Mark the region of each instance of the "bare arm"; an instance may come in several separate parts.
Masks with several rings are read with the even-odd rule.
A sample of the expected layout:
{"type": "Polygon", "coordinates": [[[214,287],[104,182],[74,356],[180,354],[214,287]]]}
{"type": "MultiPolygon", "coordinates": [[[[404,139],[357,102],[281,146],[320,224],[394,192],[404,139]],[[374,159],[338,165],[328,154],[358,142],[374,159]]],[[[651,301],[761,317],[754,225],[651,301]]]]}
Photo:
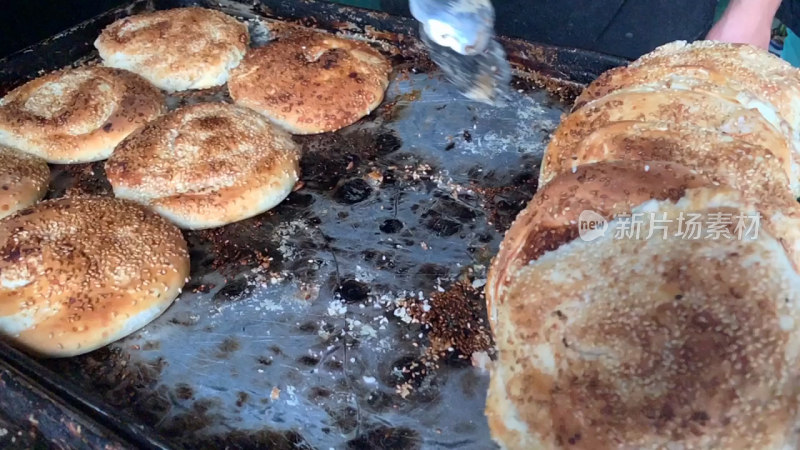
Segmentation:
{"type": "Polygon", "coordinates": [[[782,0],[732,0],[720,19],[712,28],[708,34],[706,39],[736,43],[748,43],[765,49],[769,46],[772,22],[782,0]]]}

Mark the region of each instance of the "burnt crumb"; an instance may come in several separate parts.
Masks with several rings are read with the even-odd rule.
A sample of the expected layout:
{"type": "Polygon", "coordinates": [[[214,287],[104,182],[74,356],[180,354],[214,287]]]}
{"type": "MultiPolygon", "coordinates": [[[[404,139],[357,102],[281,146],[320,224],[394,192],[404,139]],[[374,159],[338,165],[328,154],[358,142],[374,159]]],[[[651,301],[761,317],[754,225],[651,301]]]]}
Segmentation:
{"type": "Polygon", "coordinates": [[[58,373],[78,373],[83,375],[87,380],[91,380],[97,391],[103,394],[103,399],[113,406],[126,406],[137,402],[143,398],[143,393],[154,389],[158,383],[161,372],[166,363],[160,357],[154,361],[145,363],[131,363],[129,355],[116,348],[110,347],[104,347],[93,352],[71,358],[48,360],[42,361],[51,369],[58,373]]]}
{"type": "Polygon", "coordinates": [[[301,208],[306,208],[310,206],[314,203],[314,199],[312,195],[298,192],[293,192],[284,200],[283,205],[290,206],[301,208]]]}
{"type": "Polygon", "coordinates": [[[271,241],[273,225],[265,222],[265,217],[269,216],[271,212],[262,215],[214,229],[187,232],[186,236],[190,246],[190,252],[194,251],[203,256],[204,260],[204,265],[198,267],[199,273],[193,272],[194,278],[215,269],[228,278],[233,278],[240,274],[255,268],[262,270],[274,269],[273,264],[278,256],[271,241]]]}
{"type": "Polygon", "coordinates": [[[142,345],[141,349],[145,351],[157,350],[160,349],[160,342],[156,341],[147,341],[142,345]]]}
{"type": "Polygon", "coordinates": [[[189,400],[194,398],[194,391],[188,384],[182,383],[176,386],[175,391],[175,395],[178,399],[185,400],[189,400]]]}
{"type": "Polygon", "coordinates": [[[325,368],[330,371],[337,371],[342,370],[343,366],[343,364],[340,360],[327,359],[324,364],[325,368]]]}
{"type": "Polygon", "coordinates": [[[480,243],[487,243],[491,242],[493,238],[492,234],[488,233],[481,233],[477,236],[480,243]]]}
{"type": "Polygon", "coordinates": [[[578,443],[581,439],[581,435],[580,433],[576,433],[568,439],[568,443],[571,445],[574,445],[578,443]]]}
{"type": "Polygon", "coordinates": [[[351,406],[347,406],[339,410],[330,411],[329,414],[333,420],[333,422],[339,429],[342,434],[346,434],[355,430],[358,425],[358,410],[351,406]]]}
{"type": "Polygon", "coordinates": [[[441,280],[448,277],[450,269],[447,267],[442,265],[431,263],[424,263],[419,269],[416,274],[417,279],[418,277],[420,285],[430,285],[437,284],[437,279],[441,280]]]}
{"type": "Polygon", "coordinates": [[[218,348],[218,352],[216,355],[217,358],[222,359],[227,359],[230,355],[230,353],[236,352],[241,348],[241,344],[236,339],[232,337],[227,337],[223,342],[219,344],[218,348]]]}
{"type": "Polygon", "coordinates": [[[5,248],[2,250],[3,256],[3,260],[7,262],[14,262],[18,261],[21,257],[22,253],[21,249],[17,246],[9,249],[5,248]]]}
{"type": "Polygon", "coordinates": [[[274,362],[273,361],[272,357],[263,357],[263,356],[257,358],[257,362],[261,365],[268,366],[272,364],[274,362]]]}
{"type": "Polygon", "coordinates": [[[418,433],[412,429],[403,427],[393,428],[382,426],[360,435],[356,438],[348,442],[347,448],[352,450],[381,449],[404,450],[415,450],[421,448],[421,439],[418,433]]]}
{"type": "Polygon", "coordinates": [[[333,393],[327,388],[320,386],[315,386],[310,389],[308,395],[309,399],[315,402],[319,402],[323,399],[329,398],[333,393]]]}
{"type": "Polygon", "coordinates": [[[237,394],[236,406],[240,408],[246,403],[247,403],[249,399],[249,394],[245,393],[247,392],[240,391],[237,394]]]}
{"type": "Polygon", "coordinates": [[[478,215],[470,208],[449,197],[443,197],[437,199],[433,207],[421,215],[424,226],[438,235],[444,237],[451,236],[461,231],[464,225],[472,222],[478,215]]]}
{"type": "Polygon", "coordinates": [[[419,305],[408,305],[409,314],[423,325],[423,329],[427,330],[430,343],[429,354],[434,360],[441,359],[452,364],[464,364],[470,360],[473,353],[480,352],[492,353],[494,347],[492,337],[487,325],[487,315],[482,293],[474,288],[468,281],[455,282],[447,291],[432,293],[427,311],[419,305]]]}
{"type": "Polygon", "coordinates": [[[360,178],[356,178],[346,182],[338,188],[334,197],[338,202],[346,204],[354,204],[366,200],[372,192],[372,188],[368,182],[360,178]]]}
{"type": "Polygon", "coordinates": [[[392,407],[393,402],[390,395],[382,391],[374,391],[370,392],[366,398],[366,405],[368,405],[369,409],[375,412],[379,412],[387,410],[392,407]]]}
{"type": "Polygon", "coordinates": [[[167,321],[171,324],[183,326],[192,326],[196,324],[196,320],[189,318],[172,318],[167,321]]]}
{"type": "Polygon", "coordinates": [[[171,403],[167,386],[159,386],[159,388],[143,395],[143,397],[135,407],[139,416],[146,422],[157,422],[167,415],[171,409],[171,403]]]}
{"type": "Polygon", "coordinates": [[[696,411],[698,412],[694,412],[691,416],[691,420],[700,423],[703,427],[707,424],[710,419],[709,414],[704,411],[696,411]]]}
{"type": "Polygon", "coordinates": [[[449,142],[445,147],[445,151],[449,151],[455,148],[455,142],[449,142]]]}
{"type": "Polygon", "coordinates": [[[365,284],[353,279],[347,279],[340,284],[338,291],[342,298],[348,303],[362,302],[368,298],[369,291],[369,287],[365,284]]]}
{"type": "Polygon", "coordinates": [[[308,355],[303,355],[297,359],[297,362],[302,365],[310,367],[314,367],[318,365],[320,361],[321,360],[317,357],[308,355]]]}
{"type": "Polygon", "coordinates": [[[403,224],[400,220],[394,219],[386,219],[379,227],[380,231],[384,233],[391,234],[397,233],[403,229],[403,224]]]}
{"type": "Polygon", "coordinates": [[[471,184],[472,189],[483,197],[482,205],[487,212],[488,220],[498,232],[504,232],[508,230],[516,217],[525,207],[533,196],[537,188],[538,181],[533,174],[531,168],[531,172],[525,172],[515,177],[511,185],[500,187],[482,187],[475,183],[471,184]]]}
{"type": "Polygon", "coordinates": [[[274,345],[269,348],[269,349],[274,355],[279,356],[285,356],[285,354],[279,346],[275,345],[274,345]]]}
{"type": "Polygon", "coordinates": [[[45,198],[50,199],[65,197],[96,196],[112,196],[113,192],[111,186],[106,177],[105,173],[104,162],[100,162],[65,165],[54,165],[51,170],[51,174],[52,179],[49,190],[45,198]]]}
{"type": "Polygon", "coordinates": [[[246,278],[237,278],[237,279],[230,281],[215,294],[213,298],[215,302],[222,303],[231,300],[235,300],[241,297],[246,291],[248,286],[246,278]]]}
{"type": "Polygon", "coordinates": [[[464,130],[463,133],[463,137],[464,141],[468,143],[472,142],[472,138],[471,134],[468,130],[464,130]]]}
{"type": "Polygon", "coordinates": [[[343,132],[304,136],[294,136],[293,138],[302,148],[302,157],[300,163],[305,189],[327,191],[336,187],[342,179],[348,177],[353,172],[358,172],[363,164],[374,160],[379,154],[394,151],[400,144],[400,140],[390,132],[382,132],[371,129],[356,129],[343,132]]]}
{"type": "Polygon", "coordinates": [[[180,441],[191,438],[197,432],[212,425],[216,417],[208,413],[212,407],[217,406],[217,402],[207,399],[202,399],[194,402],[191,408],[188,412],[174,416],[166,420],[158,429],[162,434],[175,436],[180,441]]]}
{"type": "MultiPolygon", "coordinates": [[[[198,277],[197,274],[201,275],[207,273],[214,262],[214,256],[210,250],[204,246],[197,245],[192,247],[190,242],[189,254],[190,260],[190,272],[193,276],[198,277]]],[[[185,289],[186,290],[194,290],[200,283],[192,279],[185,289]]]]}
{"type": "Polygon", "coordinates": [[[399,150],[402,146],[402,140],[392,131],[390,132],[385,132],[379,135],[376,140],[376,148],[379,155],[387,154],[399,150]]]}
{"type": "Polygon", "coordinates": [[[318,326],[315,322],[311,321],[307,321],[298,326],[298,329],[303,332],[310,333],[314,333],[318,330],[318,326]]]}
{"type": "Polygon", "coordinates": [[[425,361],[416,356],[408,355],[395,360],[390,366],[384,378],[386,384],[397,387],[406,386],[413,388],[419,388],[423,383],[425,379],[429,374],[429,368],[425,361]]]}
{"type": "Polygon", "coordinates": [[[337,49],[333,49],[325,52],[320,57],[318,61],[322,68],[326,70],[332,69],[338,66],[340,61],[342,57],[342,52],[337,49]]]}
{"type": "Polygon", "coordinates": [[[299,432],[293,430],[287,431],[279,431],[266,428],[255,432],[249,432],[237,430],[229,433],[210,436],[198,436],[183,442],[186,448],[205,450],[215,450],[219,449],[234,450],[247,450],[261,448],[273,450],[309,450],[313,448],[306,441],[299,432]]]}

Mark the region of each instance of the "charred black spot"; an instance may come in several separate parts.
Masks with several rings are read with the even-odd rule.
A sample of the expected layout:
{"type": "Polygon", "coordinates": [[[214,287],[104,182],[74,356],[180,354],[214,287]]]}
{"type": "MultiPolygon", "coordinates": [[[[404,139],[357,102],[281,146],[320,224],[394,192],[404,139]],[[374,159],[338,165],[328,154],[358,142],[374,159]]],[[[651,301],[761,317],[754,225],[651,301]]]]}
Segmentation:
{"type": "Polygon", "coordinates": [[[451,236],[459,232],[462,228],[461,224],[452,220],[440,217],[433,217],[425,222],[426,227],[440,236],[445,237],[451,236]]]}
{"type": "Polygon", "coordinates": [[[4,249],[4,253],[3,260],[7,262],[13,262],[18,261],[21,257],[21,249],[17,246],[9,249],[4,249]]]}
{"type": "Polygon", "coordinates": [[[395,151],[401,148],[402,144],[402,140],[393,132],[386,132],[377,136],[376,141],[376,147],[378,154],[387,154],[395,151]]]}
{"type": "Polygon", "coordinates": [[[318,327],[316,323],[312,321],[308,321],[300,325],[298,328],[300,331],[305,332],[312,333],[317,331],[318,327]]]}
{"type": "Polygon", "coordinates": [[[112,123],[106,123],[102,128],[104,132],[110,132],[112,129],[112,123]]]}
{"type": "Polygon", "coordinates": [[[351,303],[365,301],[368,297],[369,287],[365,284],[353,279],[346,279],[340,285],[338,291],[341,296],[346,302],[351,303]]]}
{"type": "Polygon", "coordinates": [[[709,415],[704,411],[697,411],[692,414],[691,419],[693,421],[699,422],[701,425],[705,426],[710,419],[709,415]]]}
{"type": "Polygon", "coordinates": [[[449,142],[445,147],[445,151],[449,151],[455,148],[455,142],[449,142]]]}
{"type": "Polygon", "coordinates": [[[229,282],[214,295],[214,301],[221,302],[238,299],[247,289],[247,280],[244,278],[239,278],[229,282]]]}
{"type": "Polygon", "coordinates": [[[250,395],[245,392],[241,391],[237,393],[237,395],[236,406],[240,408],[249,400],[249,396],[250,395]]]}
{"type": "Polygon", "coordinates": [[[386,219],[379,227],[380,231],[389,234],[393,234],[398,232],[403,229],[403,224],[400,220],[394,219],[386,219]]]}
{"type": "Polygon", "coordinates": [[[283,205],[290,206],[294,206],[302,208],[310,207],[314,202],[313,195],[296,192],[292,192],[283,203],[283,205]]]}
{"type": "Polygon", "coordinates": [[[310,389],[308,394],[308,398],[313,401],[317,401],[318,402],[322,400],[331,397],[332,393],[329,389],[321,386],[315,386],[310,389]]]}
{"type": "Polygon", "coordinates": [[[349,204],[354,204],[366,200],[372,192],[372,187],[364,180],[359,178],[357,179],[353,179],[346,182],[336,191],[335,197],[340,203],[349,204]]]}
{"type": "Polygon", "coordinates": [[[194,391],[188,384],[182,383],[177,385],[175,390],[175,394],[178,399],[185,400],[191,400],[194,396],[194,391]]]}
{"type": "Polygon", "coordinates": [[[472,138],[471,134],[468,130],[464,130],[463,133],[463,137],[466,142],[472,142],[472,138]]]}
{"type": "Polygon", "coordinates": [[[218,349],[217,358],[221,359],[225,359],[229,357],[231,353],[238,351],[241,347],[241,345],[235,338],[229,337],[219,344],[218,349]]]}
{"type": "Polygon", "coordinates": [[[273,363],[273,359],[270,357],[263,357],[263,356],[257,358],[257,361],[260,365],[269,366],[273,363]]]}
{"type": "Polygon", "coordinates": [[[304,355],[297,359],[297,360],[300,364],[311,367],[313,367],[319,364],[320,360],[319,358],[314,356],[308,355],[304,355]]]}

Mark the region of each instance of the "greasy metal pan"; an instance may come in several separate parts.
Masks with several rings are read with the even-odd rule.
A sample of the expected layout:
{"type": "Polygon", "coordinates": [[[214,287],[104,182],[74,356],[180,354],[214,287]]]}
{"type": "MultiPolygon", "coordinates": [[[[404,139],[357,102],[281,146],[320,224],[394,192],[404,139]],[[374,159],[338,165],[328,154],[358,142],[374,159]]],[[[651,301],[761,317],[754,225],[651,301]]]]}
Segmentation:
{"type": "MultiPolygon", "coordinates": [[[[493,353],[481,294],[488,264],[511,220],[533,194],[544,145],[580,86],[623,60],[593,53],[503,39],[517,73],[514,95],[507,106],[495,108],[465,100],[439,76],[416,39],[416,25],[411,19],[313,1],[271,0],[258,3],[229,1],[202,3],[248,20],[256,46],[268,42],[270,25],[288,22],[368,40],[390,57],[396,70],[383,105],[368,117],[340,132],[300,137],[304,187],[267,214],[214,230],[185,233],[191,247],[192,277],[178,301],[159,319],[126,339],[89,354],[69,359],[35,361],[0,344],[0,360],[41,384],[46,391],[137,447],[209,448],[492,448],[483,411],[488,374],[478,365],[493,353]]],[[[92,41],[106,24],[127,14],[190,4],[178,1],[139,1],[97,17],[0,62],[0,89],[6,90],[45,71],[71,64],[93,63],[92,41]]],[[[51,198],[67,195],[111,195],[101,163],[52,167],[51,198]]],[[[171,96],[170,107],[201,101],[229,101],[225,88],[171,96]]]]}

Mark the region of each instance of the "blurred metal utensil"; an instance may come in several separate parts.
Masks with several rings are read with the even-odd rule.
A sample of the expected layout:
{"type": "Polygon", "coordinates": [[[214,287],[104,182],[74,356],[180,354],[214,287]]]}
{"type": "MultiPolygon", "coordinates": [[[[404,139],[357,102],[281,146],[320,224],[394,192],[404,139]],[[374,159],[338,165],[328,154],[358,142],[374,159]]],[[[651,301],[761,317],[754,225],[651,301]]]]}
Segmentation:
{"type": "Polygon", "coordinates": [[[511,74],[511,69],[502,46],[495,40],[494,27],[494,10],[489,0],[410,0],[411,13],[420,23],[422,39],[429,51],[432,60],[440,67],[447,77],[466,97],[491,104],[502,103],[507,95],[511,74]]]}

